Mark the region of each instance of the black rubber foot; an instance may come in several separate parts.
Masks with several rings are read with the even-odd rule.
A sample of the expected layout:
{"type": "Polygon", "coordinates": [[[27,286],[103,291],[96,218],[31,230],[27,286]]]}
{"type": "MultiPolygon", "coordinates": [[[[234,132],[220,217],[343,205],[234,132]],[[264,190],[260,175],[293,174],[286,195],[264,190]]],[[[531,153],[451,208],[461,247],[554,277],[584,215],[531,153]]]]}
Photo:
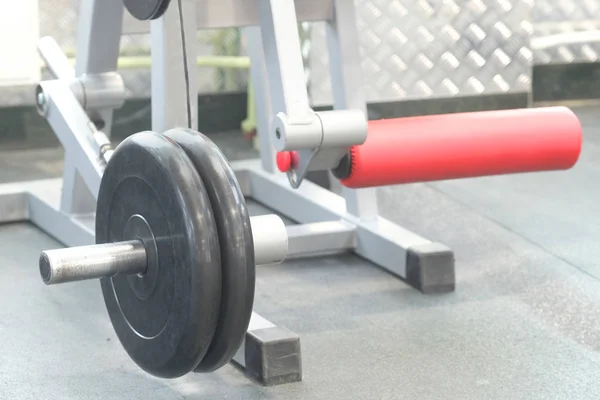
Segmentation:
{"type": "Polygon", "coordinates": [[[455,261],[453,251],[445,245],[437,243],[427,243],[429,244],[420,245],[409,248],[407,252],[407,260],[406,281],[411,285],[425,294],[440,293],[445,293],[455,291],[455,261]]]}
{"type": "Polygon", "coordinates": [[[302,377],[300,341],[299,337],[291,331],[278,327],[255,330],[247,333],[245,345],[245,369],[247,374],[262,384],[268,386],[276,385],[301,381],[302,377]]]}

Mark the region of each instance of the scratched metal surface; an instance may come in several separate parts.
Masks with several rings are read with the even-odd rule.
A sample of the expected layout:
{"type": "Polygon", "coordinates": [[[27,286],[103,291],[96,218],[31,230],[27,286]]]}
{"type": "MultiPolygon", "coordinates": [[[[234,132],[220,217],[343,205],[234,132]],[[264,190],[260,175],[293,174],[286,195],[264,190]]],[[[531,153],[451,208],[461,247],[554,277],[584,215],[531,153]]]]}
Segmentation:
{"type": "Polygon", "coordinates": [[[597,62],[600,58],[600,0],[535,0],[531,15],[534,31],[532,38],[535,64],[591,62],[597,62]]]}

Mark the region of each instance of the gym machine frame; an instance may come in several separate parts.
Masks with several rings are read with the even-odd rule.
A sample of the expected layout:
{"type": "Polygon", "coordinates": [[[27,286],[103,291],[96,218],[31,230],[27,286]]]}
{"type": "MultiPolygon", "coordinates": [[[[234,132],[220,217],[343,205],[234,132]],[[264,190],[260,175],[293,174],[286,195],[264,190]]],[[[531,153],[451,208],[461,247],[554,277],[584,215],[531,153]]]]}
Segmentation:
{"type": "MultiPolygon", "coordinates": [[[[342,196],[303,178],[308,170],[329,170],[338,165],[344,145],[360,144],[366,136],[367,107],[362,80],[358,32],[354,2],[342,0],[314,1],[296,1],[296,8],[292,0],[274,1],[260,1],[260,8],[253,2],[254,8],[260,11],[259,20],[260,28],[254,26],[245,28],[256,102],[257,124],[261,162],[237,162],[232,164],[244,182],[249,182],[251,198],[299,224],[288,228],[291,255],[302,254],[330,254],[350,251],[394,274],[425,293],[453,291],[455,284],[453,252],[445,245],[432,242],[379,216],[376,188],[352,189],[336,185],[338,180],[330,175],[332,186],[341,190],[342,196]],[[334,112],[313,113],[310,106],[304,76],[297,22],[308,19],[326,21],[326,29],[334,112]],[[299,151],[305,160],[298,176],[285,177],[277,171],[274,141],[280,140],[280,125],[287,125],[285,130],[290,131],[299,128],[295,138],[301,142],[299,151]],[[309,134],[302,125],[318,125],[309,134]],[[316,137],[311,146],[305,138],[309,136],[316,137]],[[309,7],[313,15],[308,15],[303,6],[309,7]]],[[[295,140],[290,136],[286,138],[288,142],[295,140]]]]}
{"type": "MultiPolygon", "coordinates": [[[[425,293],[453,291],[455,284],[453,252],[447,246],[432,242],[378,216],[375,188],[342,188],[342,197],[305,179],[307,171],[330,170],[336,172],[353,146],[363,145],[367,139],[366,103],[362,87],[354,2],[345,0],[182,0],[186,38],[194,38],[198,29],[234,27],[245,27],[256,97],[261,161],[232,163],[243,194],[298,223],[287,227],[288,257],[293,258],[351,251],[396,275],[425,293]],[[315,113],[310,107],[304,77],[297,22],[327,20],[327,37],[335,111],[315,113]],[[298,156],[286,169],[287,177],[276,171],[274,145],[282,155],[298,156]]],[[[112,151],[109,139],[113,110],[123,105],[125,95],[122,79],[116,71],[121,33],[145,33],[148,25],[128,18],[121,0],[83,0],[80,10],[76,70],[72,69],[58,45],[50,37],[40,40],[39,51],[56,79],[40,83],[35,94],[38,110],[49,122],[65,149],[65,165],[62,179],[20,183],[0,186],[0,222],[29,220],[68,247],[94,244],[94,217],[95,201],[104,166],[112,151]]],[[[539,137],[519,141],[530,129],[497,143],[497,131],[477,143],[482,147],[471,151],[480,158],[466,165],[459,165],[450,174],[431,173],[430,180],[454,177],[477,176],[485,172],[508,173],[568,168],[575,163],[581,144],[577,120],[564,109],[554,112],[560,126],[549,146],[539,145],[539,137]],[[517,156],[518,160],[509,165],[492,149],[508,143],[513,147],[526,146],[517,156]],[[488,153],[496,156],[496,165],[485,158],[488,153]]],[[[188,85],[183,78],[181,28],[177,7],[170,7],[162,17],[151,22],[152,54],[152,130],[158,132],[187,125],[188,98],[194,111],[197,106],[196,73],[190,74],[188,85]]],[[[233,360],[249,373],[267,385],[302,379],[299,336],[253,313],[245,339],[233,360]]],[[[278,260],[271,252],[268,235],[256,234],[254,244],[263,261],[278,260]]],[[[552,121],[548,122],[543,112],[526,116],[541,132],[551,131],[552,121]]],[[[195,72],[196,50],[194,40],[185,40],[188,69],[195,72]]],[[[495,120],[512,120],[513,114],[495,114],[495,120]]],[[[197,130],[197,115],[192,111],[191,128],[197,130]]],[[[255,220],[252,231],[263,232],[262,224],[255,220]]],[[[402,172],[401,164],[383,167],[402,172]]],[[[454,131],[464,126],[454,120],[454,131]]],[[[393,179],[386,184],[409,182],[393,179]]],[[[476,138],[472,129],[466,138],[476,138]]]]}
{"type": "MultiPolygon", "coordinates": [[[[299,188],[292,188],[286,178],[275,169],[275,153],[268,134],[272,116],[283,110],[290,96],[296,97],[297,107],[306,111],[310,109],[304,78],[297,27],[297,21],[328,21],[328,41],[336,109],[354,108],[366,112],[366,104],[362,90],[354,2],[324,0],[296,0],[266,1],[214,0],[191,1],[183,0],[186,36],[194,39],[197,29],[244,26],[252,63],[252,79],[255,86],[261,161],[232,163],[245,195],[301,224],[288,226],[289,258],[352,251],[407,280],[407,264],[426,270],[427,282],[420,283],[420,290],[452,290],[454,285],[453,253],[443,245],[433,243],[377,216],[375,189],[345,190],[343,198],[309,181],[304,181],[299,188]],[[266,80],[266,69],[278,72],[279,80],[266,80]],[[286,81],[280,80],[285,69],[286,81]]],[[[152,47],[152,129],[158,132],[186,124],[186,102],[179,20],[174,3],[163,17],[149,23],[135,20],[125,11],[121,0],[83,0],[80,5],[77,34],[76,66],[72,68],[59,46],[50,37],[40,40],[38,50],[55,79],[41,83],[36,94],[36,104],[58,137],[65,151],[63,178],[0,185],[0,222],[5,223],[28,220],[68,247],[94,244],[95,199],[103,169],[105,150],[109,150],[113,110],[123,106],[125,95],[123,83],[117,71],[120,40],[122,33],[146,33],[150,24],[152,47]]],[[[246,339],[233,360],[247,372],[268,385],[302,379],[299,336],[253,313],[246,339]],[[285,362],[274,366],[266,359],[277,352],[285,362]]],[[[195,72],[196,49],[194,41],[187,39],[186,44],[188,69],[195,72]]],[[[189,86],[192,111],[197,108],[196,75],[191,72],[189,86]]],[[[192,128],[197,130],[197,114],[192,112],[192,128]]]]}
{"type": "MultiPolygon", "coordinates": [[[[123,26],[131,33],[145,33],[148,27],[128,16],[121,0],[84,0],[80,5],[76,64],[75,71],[55,41],[50,38],[41,38],[38,49],[54,79],[40,84],[36,91],[36,105],[56,133],[65,151],[63,178],[0,185],[0,223],[30,221],[68,247],[94,244],[94,220],[95,202],[104,166],[111,154],[110,137],[113,110],[121,107],[126,96],[122,80],[116,71],[122,30],[105,28],[123,26]]],[[[183,80],[182,52],[179,20],[176,4],[161,18],[151,22],[152,50],[152,125],[153,131],[164,131],[171,127],[186,126],[186,86],[183,80]]],[[[245,339],[233,360],[251,376],[268,385],[302,380],[299,337],[289,330],[282,328],[253,312],[245,339]]],[[[268,238],[269,221],[258,217],[252,221],[257,256],[264,255],[263,261],[280,258],[272,251],[268,238]]],[[[185,24],[187,38],[195,38],[197,27],[194,17],[201,12],[194,1],[183,1],[185,24]]],[[[186,44],[188,69],[195,72],[195,41],[187,39],[186,44]]],[[[195,73],[189,75],[191,110],[197,107],[195,73]]],[[[245,195],[251,195],[251,187],[242,170],[238,176],[245,195]]],[[[214,9],[222,9],[215,1],[198,3],[214,9]]],[[[197,129],[197,115],[192,112],[192,128],[197,129]]],[[[219,27],[218,20],[217,25],[201,24],[198,28],[219,27]]],[[[291,245],[296,248],[307,248],[302,244],[291,245]]],[[[294,240],[302,241],[304,236],[297,236],[294,240]]],[[[234,4],[228,10],[240,9],[234,4]]],[[[224,15],[230,20],[234,15],[224,15]]],[[[231,21],[223,26],[233,25],[231,21]]]]}

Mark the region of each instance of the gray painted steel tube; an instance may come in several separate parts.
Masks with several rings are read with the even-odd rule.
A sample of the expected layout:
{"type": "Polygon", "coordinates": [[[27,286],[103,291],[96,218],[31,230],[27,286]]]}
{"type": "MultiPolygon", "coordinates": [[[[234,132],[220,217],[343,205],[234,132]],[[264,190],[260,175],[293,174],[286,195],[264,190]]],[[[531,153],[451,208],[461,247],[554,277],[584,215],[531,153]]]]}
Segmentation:
{"type": "Polygon", "coordinates": [[[68,248],[45,251],[41,253],[39,263],[41,279],[48,285],[113,276],[119,274],[133,274],[145,272],[147,263],[146,251],[142,242],[137,240],[68,248]]]}
{"type": "MultiPolygon", "coordinates": [[[[39,261],[40,274],[45,284],[50,285],[113,276],[119,274],[130,274],[145,273],[147,262],[146,252],[142,242],[137,240],[51,250],[42,252],[39,261]]],[[[254,241],[255,261],[257,265],[276,264],[282,262],[288,254],[288,241],[287,230],[281,218],[275,215],[265,215],[251,218],[251,224],[254,241]]]]}

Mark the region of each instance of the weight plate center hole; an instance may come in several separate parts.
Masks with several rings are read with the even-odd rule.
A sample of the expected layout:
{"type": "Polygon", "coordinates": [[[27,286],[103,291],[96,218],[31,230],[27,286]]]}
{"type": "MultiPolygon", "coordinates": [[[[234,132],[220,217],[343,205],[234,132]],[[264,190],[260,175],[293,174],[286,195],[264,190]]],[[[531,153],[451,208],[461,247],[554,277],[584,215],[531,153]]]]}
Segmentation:
{"type": "Polygon", "coordinates": [[[138,297],[143,300],[147,299],[153,292],[157,284],[157,279],[159,274],[158,267],[159,263],[156,239],[150,226],[146,219],[138,213],[130,217],[126,224],[123,234],[123,240],[140,240],[144,245],[146,252],[147,262],[147,266],[144,272],[128,276],[128,282],[131,288],[138,297]]]}

